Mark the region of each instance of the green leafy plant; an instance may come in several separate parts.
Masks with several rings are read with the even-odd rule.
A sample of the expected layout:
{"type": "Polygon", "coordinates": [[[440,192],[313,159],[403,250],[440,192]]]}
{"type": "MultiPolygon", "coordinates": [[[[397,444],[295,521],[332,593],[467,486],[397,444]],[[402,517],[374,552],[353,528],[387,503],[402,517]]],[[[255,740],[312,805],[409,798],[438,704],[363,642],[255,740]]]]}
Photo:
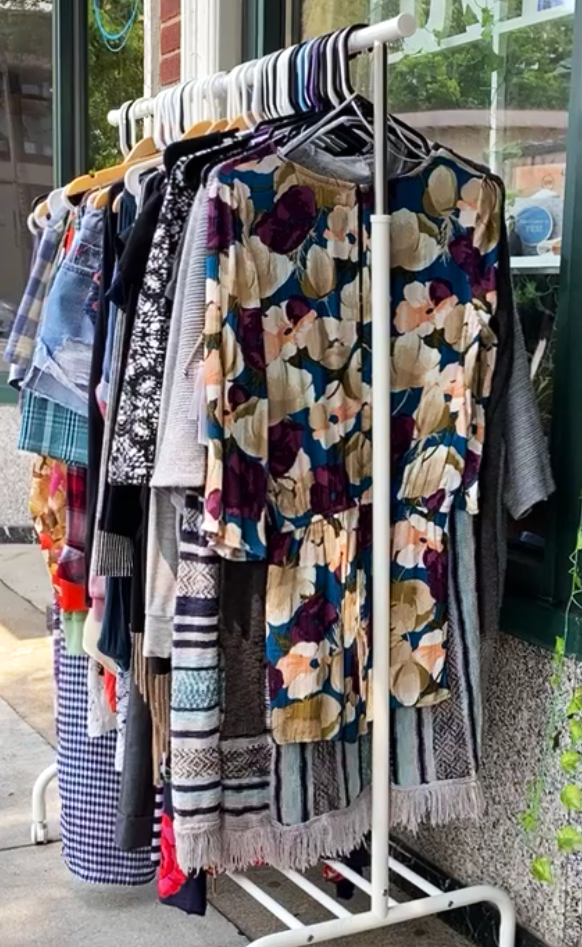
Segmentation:
{"type": "Polygon", "coordinates": [[[582,507],[575,548],[570,558],[572,565],[570,570],[571,580],[570,596],[565,615],[563,634],[557,638],[552,663],[551,687],[552,695],[541,763],[537,777],[529,787],[527,808],[519,817],[519,822],[534,853],[530,867],[533,878],[541,883],[553,884],[555,854],[570,856],[582,850],[582,830],[576,823],[577,814],[582,812],[582,753],[579,748],[582,743],[582,688],[575,681],[569,695],[565,696],[569,623],[572,613],[582,607],[582,507]],[[559,796],[567,822],[556,830],[554,839],[555,851],[554,856],[534,854],[542,842],[543,825],[541,811],[543,797],[548,788],[548,776],[551,763],[555,753],[559,753],[559,767],[565,778],[559,796]]]}

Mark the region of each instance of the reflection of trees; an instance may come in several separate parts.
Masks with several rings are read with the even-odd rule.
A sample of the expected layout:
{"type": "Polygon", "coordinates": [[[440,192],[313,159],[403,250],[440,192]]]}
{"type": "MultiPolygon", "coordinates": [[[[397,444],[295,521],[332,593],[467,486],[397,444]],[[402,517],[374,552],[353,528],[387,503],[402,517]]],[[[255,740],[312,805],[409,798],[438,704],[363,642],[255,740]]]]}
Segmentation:
{"type": "MultiPolygon", "coordinates": [[[[491,13],[483,4],[481,40],[470,42],[463,46],[430,53],[407,55],[389,68],[390,106],[395,111],[420,112],[435,109],[481,109],[491,107],[491,73],[496,70],[500,73],[499,80],[503,84],[506,107],[518,109],[567,109],[570,77],[569,58],[572,52],[573,30],[571,17],[530,26],[509,34],[505,56],[499,56],[493,51],[491,13]]],[[[306,37],[315,36],[346,24],[392,16],[399,11],[399,0],[303,0],[303,30],[306,37]]],[[[448,35],[462,34],[468,26],[476,22],[476,16],[458,0],[450,5],[448,35]]],[[[419,0],[417,12],[421,26],[428,14],[429,0],[419,0]]],[[[512,0],[511,17],[521,14],[520,4],[512,0]]]]}
{"type": "Polygon", "coordinates": [[[31,188],[33,195],[40,192],[46,179],[48,159],[44,152],[52,146],[51,119],[51,101],[41,94],[36,96],[24,96],[22,89],[25,79],[40,87],[51,84],[51,4],[41,0],[11,0],[0,5],[0,107],[6,147],[2,154],[4,187],[12,187],[16,198],[16,216],[13,235],[14,243],[10,257],[10,269],[5,271],[8,284],[2,288],[5,298],[14,297],[19,289],[19,275],[24,276],[27,270],[30,248],[26,219],[30,210],[31,188]],[[26,132],[25,115],[45,120],[46,133],[37,131],[35,138],[39,153],[27,154],[25,146],[26,132]]]}
{"type": "MultiPolygon", "coordinates": [[[[136,98],[143,94],[143,19],[138,17],[124,50],[113,54],[104,44],[94,20],[92,0],[87,0],[89,12],[89,42],[88,46],[89,94],[90,166],[103,167],[118,160],[117,130],[107,124],[107,112],[128,99],[136,98]]],[[[51,61],[51,38],[50,17],[53,4],[45,0],[12,0],[0,5],[0,63],[9,62],[11,67],[26,65],[44,67],[50,77],[51,61]]],[[[127,4],[122,0],[101,0],[102,17],[106,25],[114,27],[124,20],[127,4]]]]}
{"type": "MultiPolygon", "coordinates": [[[[90,166],[97,168],[108,166],[119,160],[118,131],[107,124],[107,112],[130,99],[135,99],[143,95],[143,17],[138,17],[125,46],[120,52],[112,53],[104,44],[94,19],[91,0],[89,0],[89,117],[90,141],[90,166]]],[[[102,0],[100,7],[105,26],[117,27],[124,22],[128,4],[122,0],[102,0]]]]}
{"type": "Polygon", "coordinates": [[[520,318],[529,357],[533,358],[539,345],[545,343],[544,353],[534,378],[534,385],[545,434],[550,432],[554,377],[555,337],[555,317],[558,309],[559,289],[559,274],[542,274],[528,275],[514,274],[513,279],[514,299],[520,318]]]}

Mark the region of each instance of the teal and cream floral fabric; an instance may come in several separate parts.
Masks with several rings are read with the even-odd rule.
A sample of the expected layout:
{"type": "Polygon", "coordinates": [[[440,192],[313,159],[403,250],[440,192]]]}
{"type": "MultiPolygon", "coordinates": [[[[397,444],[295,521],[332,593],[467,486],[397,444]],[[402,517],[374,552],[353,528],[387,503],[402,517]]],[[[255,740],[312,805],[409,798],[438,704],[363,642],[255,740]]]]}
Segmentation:
{"type": "MultiPolygon", "coordinates": [[[[266,652],[273,738],[279,743],[356,739],[367,730],[371,707],[371,327],[369,262],[371,191],[314,174],[267,151],[242,163],[223,166],[211,182],[205,354],[209,450],[204,527],[218,551],[231,558],[268,558],[266,652]]],[[[495,228],[489,219],[498,212],[499,196],[485,179],[472,177],[449,158],[436,154],[419,174],[392,182],[393,302],[394,530],[392,638],[393,700],[408,705],[433,703],[446,697],[446,531],[448,512],[454,499],[476,509],[478,464],[483,434],[483,406],[494,355],[494,338],[488,323],[494,308],[495,228]]]]}
{"type": "Polygon", "coordinates": [[[485,431],[485,405],[490,389],[496,354],[496,338],[490,321],[496,310],[497,265],[502,217],[502,192],[499,184],[440,151],[420,172],[394,180],[390,186],[393,339],[392,356],[392,515],[394,523],[392,558],[391,616],[391,687],[394,700],[405,706],[428,706],[448,698],[446,656],[448,519],[453,503],[464,506],[470,513],[478,512],[478,477],[485,431]]]}

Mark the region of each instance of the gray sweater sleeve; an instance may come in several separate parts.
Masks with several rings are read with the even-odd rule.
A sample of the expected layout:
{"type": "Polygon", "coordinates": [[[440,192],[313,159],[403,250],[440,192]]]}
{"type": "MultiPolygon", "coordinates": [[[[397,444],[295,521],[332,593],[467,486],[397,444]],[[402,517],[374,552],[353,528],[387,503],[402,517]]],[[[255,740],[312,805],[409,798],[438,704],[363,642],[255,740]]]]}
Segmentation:
{"type": "Polygon", "coordinates": [[[187,371],[188,360],[204,327],[207,214],[208,203],[205,190],[201,188],[193,205],[184,234],[180,263],[175,280],[175,292],[163,384],[154,473],[150,501],[146,587],[146,607],[144,645],[144,656],[168,658],[171,654],[179,544],[179,527],[185,487],[204,485],[206,468],[206,448],[198,443],[197,422],[190,418],[193,393],[192,373],[187,371]]]}
{"type": "Polygon", "coordinates": [[[530,376],[529,364],[518,314],[514,311],[514,347],[513,362],[508,391],[505,442],[505,473],[504,504],[513,519],[520,519],[537,503],[546,500],[555,489],[551,468],[548,449],[530,376]]]}

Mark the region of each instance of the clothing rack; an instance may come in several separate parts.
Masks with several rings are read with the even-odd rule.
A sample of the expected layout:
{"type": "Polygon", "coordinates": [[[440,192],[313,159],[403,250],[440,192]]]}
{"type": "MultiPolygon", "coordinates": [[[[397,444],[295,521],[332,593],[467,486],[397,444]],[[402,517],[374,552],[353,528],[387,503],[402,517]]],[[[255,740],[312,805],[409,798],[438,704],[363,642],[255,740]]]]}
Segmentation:
{"type": "MultiPolygon", "coordinates": [[[[473,886],[445,893],[390,855],[389,790],[390,786],[389,733],[390,674],[389,662],[390,582],[375,581],[373,590],[374,647],[372,815],[371,878],[368,882],[341,862],[325,862],[370,897],[370,909],[365,913],[353,914],[301,874],[292,870],[281,871],[282,875],[309,895],[333,916],[332,920],[306,926],[244,873],[229,873],[230,879],[277,918],[288,929],[253,942],[253,947],[301,947],[358,934],[484,902],[494,905],[500,913],[499,947],[514,947],[516,922],[514,906],[506,893],[490,885],[473,886]],[[391,873],[419,891],[422,897],[403,903],[395,902],[388,894],[391,873]]],[[[412,35],[417,27],[413,16],[401,14],[395,18],[355,31],[349,39],[349,52],[355,54],[372,49],[374,75],[375,213],[372,217],[372,318],[374,422],[373,478],[376,484],[390,483],[390,372],[391,364],[389,304],[390,294],[390,220],[387,210],[387,70],[386,43],[412,35]]],[[[373,507],[373,572],[377,577],[390,574],[390,490],[376,491],[373,507]]],[[[45,788],[55,772],[51,768],[40,776],[34,791],[33,841],[46,841],[44,830],[37,839],[35,826],[46,826],[45,788]]],[[[154,117],[154,97],[136,102],[133,119],[154,117]]],[[[212,88],[227,91],[226,77],[218,76],[212,88]]],[[[121,109],[110,111],[108,118],[111,124],[119,124],[121,109]]],[[[244,72],[246,81],[251,83],[257,66],[254,62],[244,72]]]]}

